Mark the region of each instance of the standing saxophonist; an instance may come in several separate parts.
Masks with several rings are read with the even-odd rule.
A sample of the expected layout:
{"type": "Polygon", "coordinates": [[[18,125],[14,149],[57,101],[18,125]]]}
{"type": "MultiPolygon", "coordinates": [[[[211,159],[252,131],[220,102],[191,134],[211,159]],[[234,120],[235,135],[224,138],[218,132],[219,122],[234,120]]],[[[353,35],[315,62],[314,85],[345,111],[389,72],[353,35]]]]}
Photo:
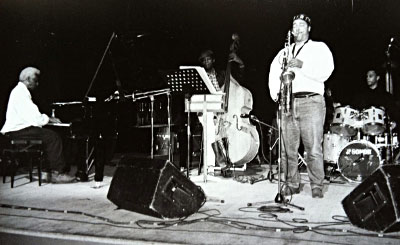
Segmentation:
{"type": "Polygon", "coordinates": [[[290,96],[290,98],[284,98],[280,101],[290,101],[290,105],[283,108],[279,114],[281,118],[282,136],[281,153],[282,169],[286,176],[286,186],[282,193],[284,195],[292,195],[300,192],[300,175],[298,169],[298,150],[301,139],[307,154],[307,169],[310,181],[312,192],[312,197],[323,198],[323,182],[324,176],[322,142],[323,140],[323,128],[326,111],[324,97],[324,83],[330,76],[334,69],[333,55],[325,43],[314,41],[309,38],[311,27],[311,19],[304,14],[300,14],[293,17],[292,27],[291,32],[294,38],[294,43],[280,51],[271,63],[269,77],[269,83],[270,95],[274,101],[278,101],[279,96],[290,96]],[[291,94],[287,95],[285,91],[281,92],[281,83],[287,82],[288,77],[284,75],[289,71],[295,73],[291,82],[291,94]],[[282,65],[284,61],[286,64],[282,65]]]}

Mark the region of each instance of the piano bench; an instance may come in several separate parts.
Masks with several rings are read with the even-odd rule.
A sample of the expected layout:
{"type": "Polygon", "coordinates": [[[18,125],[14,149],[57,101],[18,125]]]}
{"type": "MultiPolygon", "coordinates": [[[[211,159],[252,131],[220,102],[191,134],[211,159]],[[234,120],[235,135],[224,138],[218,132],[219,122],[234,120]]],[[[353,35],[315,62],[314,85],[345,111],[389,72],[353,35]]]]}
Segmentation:
{"type": "Polygon", "coordinates": [[[19,138],[14,138],[9,140],[9,145],[2,150],[2,157],[1,161],[3,176],[3,183],[5,183],[7,174],[11,177],[11,188],[15,187],[14,186],[14,178],[17,171],[24,163],[28,163],[29,173],[29,177],[31,183],[33,180],[32,172],[33,172],[34,163],[37,163],[37,170],[38,174],[39,186],[41,186],[42,182],[41,176],[42,164],[44,159],[43,157],[44,153],[42,149],[42,140],[37,139],[19,138]]]}

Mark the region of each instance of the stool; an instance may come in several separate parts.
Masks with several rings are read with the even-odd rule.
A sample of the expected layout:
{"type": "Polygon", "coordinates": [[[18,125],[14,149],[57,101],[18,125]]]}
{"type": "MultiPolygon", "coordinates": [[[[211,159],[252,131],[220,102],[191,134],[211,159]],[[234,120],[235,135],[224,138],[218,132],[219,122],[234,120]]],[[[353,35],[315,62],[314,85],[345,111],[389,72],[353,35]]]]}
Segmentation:
{"type": "Polygon", "coordinates": [[[30,182],[32,182],[33,178],[32,174],[34,162],[36,159],[37,163],[39,186],[41,186],[42,181],[41,176],[41,172],[43,159],[42,140],[34,139],[15,138],[10,140],[10,144],[9,148],[4,148],[2,152],[3,157],[7,159],[5,163],[3,163],[3,183],[5,183],[7,172],[11,177],[11,188],[15,187],[14,186],[14,177],[17,171],[23,160],[27,159],[29,166],[29,174],[30,182]]]}

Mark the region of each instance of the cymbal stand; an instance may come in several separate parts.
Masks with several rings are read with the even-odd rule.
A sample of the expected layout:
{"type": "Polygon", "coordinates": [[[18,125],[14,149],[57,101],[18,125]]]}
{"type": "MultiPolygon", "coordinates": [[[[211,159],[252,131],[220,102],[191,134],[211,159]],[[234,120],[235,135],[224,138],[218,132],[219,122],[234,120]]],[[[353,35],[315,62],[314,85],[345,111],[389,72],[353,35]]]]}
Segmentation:
{"type": "Polygon", "coordinates": [[[391,52],[391,48],[394,44],[393,43],[394,39],[392,38],[390,41],[390,42],[386,51],[385,52],[386,58],[386,62],[385,66],[386,70],[385,77],[386,87],[386,91],[391,94],[393,94],[393,86],[392,67],[392,63],[391,52]]]}

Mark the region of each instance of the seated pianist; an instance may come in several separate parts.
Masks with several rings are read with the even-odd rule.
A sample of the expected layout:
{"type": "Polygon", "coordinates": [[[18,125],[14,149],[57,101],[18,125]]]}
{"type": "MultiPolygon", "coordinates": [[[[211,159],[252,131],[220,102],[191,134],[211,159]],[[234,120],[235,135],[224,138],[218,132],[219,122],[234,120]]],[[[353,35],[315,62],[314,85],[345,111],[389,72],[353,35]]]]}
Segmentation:
{"type": "Polygon", "coordinates": [[[63,146],[61,137],[54,131],[42,127],[49,123],[62,123],[58,118],[49,118],[47,115],[40,112],[37,106],[32,100],[31,93],[39,84],[40,69],[32,67],[27,67],[21,71],[18,83],[11,92],[9,98],[6,115],[6,120],[0,132],[10,138],[29,138],[42,140],[45,159],[44,168],[42,174],[42,181],[54,183],[68,183],[73,182],[75,178],[68,175],[65,171],[65,159],[63,155],[63,146]]]}

